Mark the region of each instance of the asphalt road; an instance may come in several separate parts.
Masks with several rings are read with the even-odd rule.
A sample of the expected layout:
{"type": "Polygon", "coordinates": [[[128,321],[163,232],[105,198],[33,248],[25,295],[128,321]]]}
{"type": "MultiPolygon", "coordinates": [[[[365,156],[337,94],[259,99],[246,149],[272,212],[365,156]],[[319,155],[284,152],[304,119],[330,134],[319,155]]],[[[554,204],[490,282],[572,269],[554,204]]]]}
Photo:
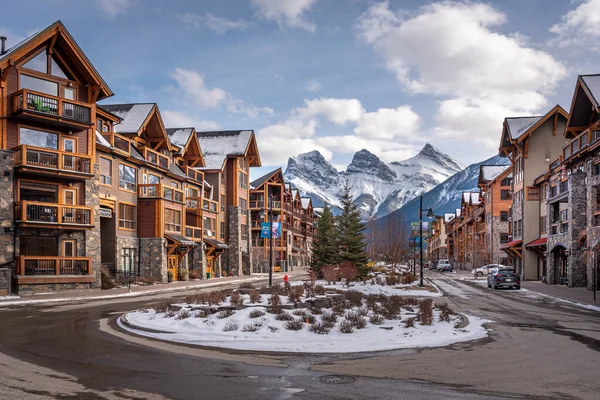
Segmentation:
{"type": "Polygon", "coordinates": [[[289,399],[490,399],[507,398],[552,399],[597,398],[600,391],[600,313],[587,311],[531,296],[531,292],[493,291],[479,284],[460,280],[459,275],[428,274],[447,294],[446,300],[463,312],[489,319],[490,338],[441,348],[413,350],[346,356],[266,356],[219,352],[163,343],[131,336],[113,329],[115,317],[125,311],[139,308],[169,294],[147,298],[105,300],[87,303],[31,305],[0,309],[0,399],[289,399]]]}

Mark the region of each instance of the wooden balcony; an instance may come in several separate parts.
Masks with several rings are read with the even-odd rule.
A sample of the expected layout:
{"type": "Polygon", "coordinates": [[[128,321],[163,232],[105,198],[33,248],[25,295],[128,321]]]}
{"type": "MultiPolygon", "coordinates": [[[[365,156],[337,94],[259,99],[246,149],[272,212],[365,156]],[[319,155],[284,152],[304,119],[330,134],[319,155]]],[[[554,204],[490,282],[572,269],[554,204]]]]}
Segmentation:
{"type": "Polygon", "coordinates": [[[209,199],[202,199],[202,210],[208,212],[212,213],[217,214],[219,209],[219,206],[217,202],[209,199]]]}
{"type": "Polygon", "coordinates": [[[202,241],[202,227],[188,226],[186,224],[185,229],[185,237],[194,241],[202,241]]]}
{"type": "Polygon", "coordinates": [[[160,184],[138,184],[138,198],[152,198],[156,199],[159,198],[176,202],[180,203],[184,203],[185,196],[184,195],[184,191],[160,184]]]}
{"type": "Polygon", "coordinates": [[[20,145],[14,149],[14,153],[15,165],[17,168],[30,169],[43,173],[55,175],[57,174],[79,176],[86,175],[93,176],[93,164],[90,156],[59,151],[55,150],[24,145],[20,145]]]}
{"type": "Polygon", "coordinates": [[[94,125],[91,119],[91,106],[88,104],[62,98],[38,92],[28,89],[22,89],[14,93],[13,98],[13,116],[38,122],[42,122],[61,127],[72,129],[85,129],[94,125]]]}
{"type": "Polygon", "coordinates": [[[204,175],[202,172],[198,171],[191,167],[187,166],[186,166],[182,168],[184,169],[184,171],[189,178],[194,180],[200,183],[203,183],[204,179],[204,175]]]}
{"type": "Polygon", "coordinates": [[[563,148],[563,159],[566,160],[571,157],[576,155],[581,152],[587,149],[590,145],[594,144],[600,140],[600,130],[593,130],[587,129],[578,135],[573,139],[565,146],[563,148]]]}
{"type": "Polygon", "coordinates": [[[145,146],[140,149],[138,149],[145,159],[147,161],[154,165],[167,170],[169,169],[169,161],[170,163],[169,157],[151,149],[151,148],[145,146]]]}
{"type": "Polygon", "coordinates": [[[16,264],[16,276],[23,276],[48,275],[92,275],[92,265],[90,257],[54,257],[32,256],[18,256],[16,264]]]}
{"type": "Polygon", "coordinates": [[[15,218],[17,223],[37,227],[46,226],[54,228],[79,228],[84,229],[89,228],[93,228],[93,209],[87,206],[65,205],[32,201],[23,201],[15,203],[15,218]]]}
{"type": "Polygon", "coordinates": [[[187,212],[191,212],[195,214],[201,214],[202,197],[198,196],[189,196],[187,197],[186,198],[186,210],[187,212]]]}

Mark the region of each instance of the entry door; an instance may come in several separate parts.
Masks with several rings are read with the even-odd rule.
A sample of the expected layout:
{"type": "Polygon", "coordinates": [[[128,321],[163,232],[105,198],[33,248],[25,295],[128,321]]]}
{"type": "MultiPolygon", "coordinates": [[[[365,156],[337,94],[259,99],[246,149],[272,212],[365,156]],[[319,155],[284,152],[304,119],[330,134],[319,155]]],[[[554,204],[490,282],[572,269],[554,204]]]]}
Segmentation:
{"type": "Polygon", "coordinates": [[[76,204],[76,200],[77,192],[75,189],[65,189],[63,192],[63,204],[68,205],[74,205],[76,204]]]}
{"type": "Polygon", "coordinates": [[[168,271],[172,273],[172,281],[176,281],[178,277],[178,257],[176,256],[169,256],[168,259],[168,271]]]}

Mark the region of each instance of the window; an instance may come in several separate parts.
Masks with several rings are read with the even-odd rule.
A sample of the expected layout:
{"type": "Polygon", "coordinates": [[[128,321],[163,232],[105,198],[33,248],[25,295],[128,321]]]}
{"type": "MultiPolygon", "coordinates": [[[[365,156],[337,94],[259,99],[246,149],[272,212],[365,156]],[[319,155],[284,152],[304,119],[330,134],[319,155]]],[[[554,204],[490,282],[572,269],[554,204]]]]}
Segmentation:
{"type": "Polygon", "coordinates": [[[136,207],[131,205],[120,203],[119,206],[119,228],[125,229],[136,230],[136,207]]]}
{"type": "Polygon", "coordinates": [[[99,133],[100,132],[102,131],[102,120],[98,119],[97,120],[97,124],[96,129],[97,129],[99,133]]]}
{"type": "MultiPolygon", "coordinates": [[[[43,256],[56,257],[58,254],[58,238],[53,236],[20,236],[20,256],[43,256]]],[[[54,264],[52,268],[54,271],[54,264]]]]}
{"type": "MultiPolygon", "coordinates": [[[[20,87],[23,89],[28,89],[46,94],[53,96],[58,96],[58,83],[22,74],[21,73],[20,78],[20,87]]],[[[50,105],[46,104],[44,105],[52,107],[57,107],[57,104],[50,105]]],[[[39,102],[42,100],[38,98],[39,102]]],[[[52,100],[55,102],[57,100],[52,100]]]]}
{"type": "Polygon", "coordinates": [[[75,139],[69,139],[65,138],[64,140],[63,138],[63,151],[73,153],[75,152],[76,143],[75,139]]]}
{"type": "Polygon", "coordinates": [[[501,181],[500,185],[506,187],[512,186],[511,185],[512,177],[506,177],[501,181]]]}
{"type": "Polygon", "coordinates": [[[568,209],[565,209],[560,211],[560,215],[559,218],[560,222],[567,222],[569,219],[569,214],[568,209]]]}
{"type": "Polygon", "coordinates": [[[220,238],[223,240],[225,240],[225,222],[220,222],[220,238]]]}
{"type": "Polygon", "coordinates": [[[111,186],[112,184],[112,160],[102,157],[100,157],[100,182],[101,184],[111,186]]]}
{"type": "Polygon", "coordinates": [[[509,217],[509,215],[508,211],[501,211],[500,214],[500,219],[503,223],[504,222],[508,221],[509,217]]]}
{"type": "Polygon", "coordinates": [[[75,89],[71,88],[64,88],[64,93],[63,97],[66,99],[71,100],[75,100],[75,89]]]}
{"type": "Polygon", "coordinates": [[[119,270],[125,272],[129,273],[131,274],[135,272],[135,266],[137,265],[136,261],[137,257],[137,249],[133,248],[121,248],[121,261],[119,270]]]}
{"type": "Polygon", "coordinates": [[[540,224],[539,231],[540,229],[540,234],[544,234],[547,232],[547,228],[546,226],[547,220],[546,216],[542,216],[541,218],[540,216],[540,224]]]}
{"type": "Polygon", "coordinates": [[[540,199],[540,188],[538,187],[527,187],[527,200],[534,201],[539,201],[540,199]]]}
{"type": "Polygon", "coordinates": [[[179,189],[179,183],[177,182],[171,182],[171,186],[176,189],[179,189]]]}
{"type": "Polygon", "coordinates": [[[151,174],[148,174],[148,184],[160,184],[161,179],[159,176],[151,174]]]}
{"type": "Polygon", "coordinates": [[[109,127],[110,126],[106,124],[102,124],[102,132],[108,132],[110,131],[109,127]]]}
{"type": "Polygon", "coordinates": [[[19,196],[20,201],[34,201],[52,203],[58,203],[59,195],[59,189],[57,185],[53,185],[45,184],[34,182],[20,181],[19,184],[20,189],[19,196]]]}
{"type": "Polygon", "coordinates": [[[224,194],[221,194],[220,199],[221,197],[221,212],[224,213],[225,213],[226,207],[226,198],[224,194]]]}
{"type": "Polygon", "coordinates": [[[501,190],[500,192],[500,196],[501,200],[510,200],[510,190],[501,190]]]}
{"type": "Polygon", "coordinates": [[[24,64],[23,63],[23,67],[29,69],[39,72],[44,73],[48,73],[47,58],[47,54],[45,50],[44,50],[24,64]]]}
{"type": "Polygon", "coordinates": [[[238,175],[239,185],[240,188],[246,190],[248,185],[248,175],[243,172],[239,171],[238,175]]]}
{"type": "Polygon", "coordinates": [[[165,211],[165,231],[180,232],[181,230],[181,212],[177,210],[167,209],[165,211]]]}
{"type": "Polygon", "coordinates": [[[58,134],[39,130],[30,128],[20,127],[19,130],[19,144],[27,145],[51,149],[58,150],[58,134]]]}
{"type": "Polygon", "coordinates": [[[63,249],[62,256],[65,257],[75,257],[76,255],[76,241],[74,240],[63,240],[63,249]]]}
{"type": "Polygon", "coordinates": [[[70,189],[65,189],[64,192],[63,196],[64,204],[69,205],[75,205],[76,203],[76,190],[70,189]]]}
{"type": "Polygon", "coordinates": [[[243,198],[239,198],[241,211],[243,214],[246,214],[247,210],[247,200],[243,198]]]}
{"type": "Polygon", "coordinates": [[[136,168],[123,164],[119,164],[119,187],[122,189],[134,192],[136,191],[136,168]]]}

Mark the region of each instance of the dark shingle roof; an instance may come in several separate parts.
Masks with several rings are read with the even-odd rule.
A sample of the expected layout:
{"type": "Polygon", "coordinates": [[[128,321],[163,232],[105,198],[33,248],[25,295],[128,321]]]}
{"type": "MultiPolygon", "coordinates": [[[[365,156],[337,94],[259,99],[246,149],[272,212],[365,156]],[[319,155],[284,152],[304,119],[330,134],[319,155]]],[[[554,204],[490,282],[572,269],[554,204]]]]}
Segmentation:
{"type": "Polygon", "coordinates": [[[599,73],[594,75],[581,75],[580,77],[592,97],[596,107],[600,107],[600,77],[599,73]]]}
{"type": "Polygon", "coordinates": [[[515,140],[519,138],[528,130],[540,120],[544,116],[532,116],[528,117],[512,117],[506,118],[507,125],[508,127],[508,131],[512,140],[515,140]]]}
{"type": "Polygon", "coordinates": [[[274,175],[279,172],[281,172],[281,168],[278,168],[278,169],[271,171],[255,180],[250,183],[251,187],[254,188],[258,188],[266,182],[270,178],[274,175]]]}

